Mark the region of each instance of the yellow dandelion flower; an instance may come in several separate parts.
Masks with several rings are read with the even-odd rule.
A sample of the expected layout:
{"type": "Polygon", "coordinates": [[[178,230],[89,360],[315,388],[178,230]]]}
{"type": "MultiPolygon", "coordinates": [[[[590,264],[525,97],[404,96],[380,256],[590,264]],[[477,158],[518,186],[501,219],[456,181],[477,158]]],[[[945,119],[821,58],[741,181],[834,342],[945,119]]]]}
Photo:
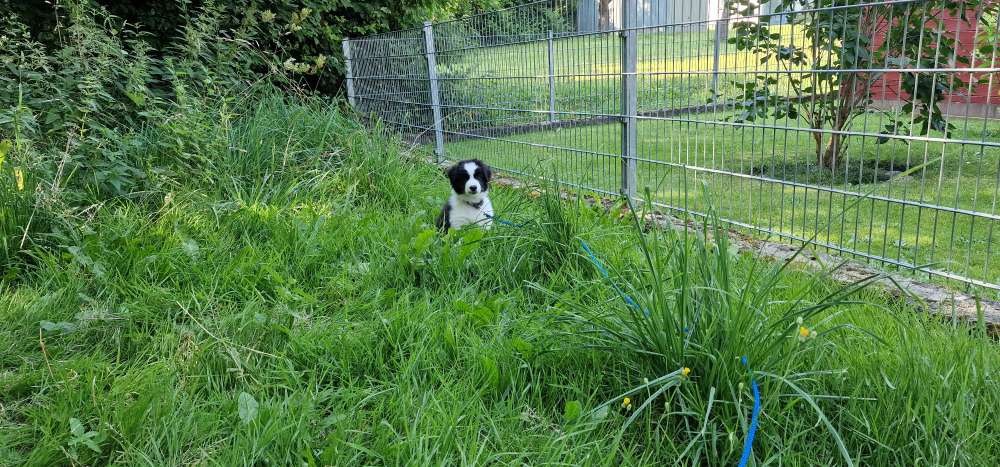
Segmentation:
{"type": "Polygon", "coordinates": [[[810,338],[811,334],[809,329],[808,328],[804,326],[800,326],[798,330],[798,336],[797,336],[800,342],[804,341],[810,338]]]}
{"type": "Polygon", "coordinates": [[[691,369],[687,367],[684,367],[681,371],[683,377],[687,377],[690,375],[691,371],[691,369]]]}
{"type": "Polygon", "coordinates": [[[630,410],[632,406],[630,397],[625,397],[623,400],[622,404],[622,408],[624,408],[628,410],[630,410]]]}

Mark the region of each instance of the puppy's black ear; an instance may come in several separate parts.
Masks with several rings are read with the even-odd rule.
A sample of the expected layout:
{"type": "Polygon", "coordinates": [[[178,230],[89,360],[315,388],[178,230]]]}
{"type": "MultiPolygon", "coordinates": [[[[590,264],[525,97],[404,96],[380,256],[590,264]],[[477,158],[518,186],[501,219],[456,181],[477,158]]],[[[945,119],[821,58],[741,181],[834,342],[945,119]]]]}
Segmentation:
{"type": "Polygon", "coordinates": [[[447,168],[444,172],[445,176],[450,180],[454,180],[456,176],[459,169],[459,165],[455,164],[447,168]]]}
{"type": "Polygon", "coordinates": [[[484,163],[480,163],[486,179],[488,181],[492,179],[493,174],[492,170],[488,165],[484,163]]]}

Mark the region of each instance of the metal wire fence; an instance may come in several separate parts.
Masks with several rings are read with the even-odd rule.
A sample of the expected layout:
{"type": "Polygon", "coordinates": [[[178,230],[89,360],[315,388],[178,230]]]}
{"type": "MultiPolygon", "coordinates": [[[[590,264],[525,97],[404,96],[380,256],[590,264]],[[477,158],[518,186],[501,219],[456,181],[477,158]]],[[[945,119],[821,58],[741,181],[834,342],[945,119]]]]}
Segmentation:
{"type": "Polygon", "coordinates": [[[380,126],[430,146],[441,159],[481,158],[504,172],[557,178],[564,183],[603,194],[629,194],[671,211],[703,216],[712,209],[735,228],[795,242],[813,241],[819,247],[904,270],[1000,292],[1000,257],[995,246],[1000,235],[1000,91],[996,0],[942,1],[777,0],[769,2],[706,0],[545,0],[475,16],[344,41],[350,104],[380,126]]]}

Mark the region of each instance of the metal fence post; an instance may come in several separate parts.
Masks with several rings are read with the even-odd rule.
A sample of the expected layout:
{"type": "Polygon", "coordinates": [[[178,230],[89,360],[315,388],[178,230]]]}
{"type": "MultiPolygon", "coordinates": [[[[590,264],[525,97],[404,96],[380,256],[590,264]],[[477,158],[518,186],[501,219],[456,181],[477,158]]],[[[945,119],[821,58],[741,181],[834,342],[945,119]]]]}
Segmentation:
{"type": "Polygon", "coordinates": [[[718,85],[720,62],[720,54],[721,44],[728,40],[729,20],[729,7],[726,0],[720,0],[721,8],[720,17],[716,22],[715,31],[715,37],[713,55],[713,68],[711,89],[713,102],[717,101],[719,94],[718,89],[718,85]]]}
{"type": "Polygon", "coordinates": [[[352,67],[352,60],[349,39],[345,37],[342,41],[343,54],[345,59],[345,79],[349,103],[351,107],[356,109],[354,82],[352,67]]]}
{"type": "Polygon", "coordinates": [[[556,105],[555,94],[555,72],[554,49],[554,34],[552,30],[548,30],[547,48],[548,54],[548,68],[549,100],[549,119],[550,123],[554,123],[556,119],[555,109],[556,105]]]}
{"type": "Polygon", "coordinates": [[[444,159],[444,144],[443,125],[439,91],[439,85],[437,76],[436,55],[434,41],[433,27],[431,21],[426,21],[423,28],[425,40],[425,49],[428,71],[429,88],[433,119],[433,125],[435,136],[435,147],[434,152],[439,163],[444,159]]]}
{"type": "Polygon", "coordinates": [[[624,0],[624,6],[622,14],[621,49],[621,69],[622,91],[621,103],[622,123],[621,188],[623,195],[633,198],[636,194],[637,118],[638,103],[637,98],[637,12],[637,0],[624,0]]]}

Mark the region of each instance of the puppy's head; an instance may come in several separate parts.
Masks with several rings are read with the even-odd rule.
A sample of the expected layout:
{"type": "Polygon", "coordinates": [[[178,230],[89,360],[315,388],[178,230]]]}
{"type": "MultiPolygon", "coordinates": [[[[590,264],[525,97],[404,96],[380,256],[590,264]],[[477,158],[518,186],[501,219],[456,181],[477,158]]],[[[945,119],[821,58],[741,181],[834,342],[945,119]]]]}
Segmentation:
{"type": "Polygon", "coordinates": [[[478,195],[485,194],[489,189],[489,182],[492,176],[492,172],[488,166],[479,160],[465,160],[457,163],[448,169],[446,173],[450,181],[452,188],[457,195],[478,195]]]}

